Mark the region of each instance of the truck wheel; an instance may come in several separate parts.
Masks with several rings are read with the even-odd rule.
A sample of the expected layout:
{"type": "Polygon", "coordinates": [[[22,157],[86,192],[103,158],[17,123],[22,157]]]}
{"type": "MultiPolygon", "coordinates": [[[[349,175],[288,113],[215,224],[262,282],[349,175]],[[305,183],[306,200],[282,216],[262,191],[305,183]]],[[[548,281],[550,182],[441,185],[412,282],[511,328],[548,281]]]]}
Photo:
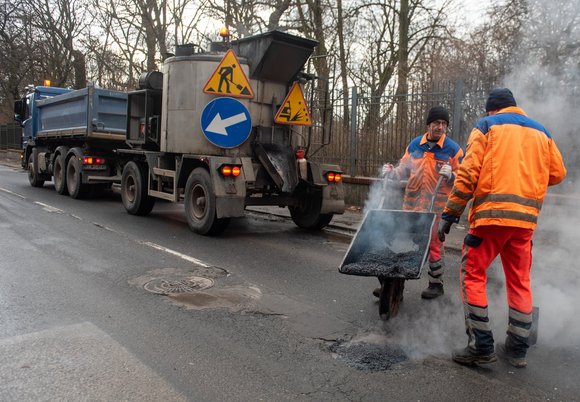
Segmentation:
{"type": "Polygon", "coordinates": [[[197,168],[192,171],[189,177],[186,184],[184,197],[185,209],[188,224],[191,229],[198,234],[206,235],[218,234],[224,231],[230,222],[230,218],[224,218],[218,219],[216,215],[216,205],[215,194],[209,172],[203,168],[197,168]]]}
{"type": "Polygon", "coordinates": [[[66,173],[65,155],[59,154],[56,158],[54,163],[53,174],[53,178],[55,189],[59,194],[64,195],[68,194],[66,182],[66,176],[65,171],[66,173]]]}
{"type": "Polygon", "coordinates": [[[35,163],[34,158],[34,154],[36,153],[30,153],[28,160],[27,168],[28,178],[29,182],[32,187],[43,187],[43,186],[45,182],[38,173],[37,170],[34,165],[35,163]]]}
{"type": "Polygon", "coordinates": [[[70,157],[67,165],[66,174],[66,182],[68,191],[70,196],[74,199],[80,199],[85,197],[87,193],[87,185],[82,183],[82,168],[81,163],[79,159],[76,155],[70,157]]]}
{"type": "Polygon", "coordinates": [[[321,214],[320,212],[322,203],[322,199],[321,195],[314,195],[310,194],[304,196],[300,206],[289,206],[289,210],[293,221],[298,227],[311,230],[319,230],[327,226],[330,222],[332,220],[333,214],[321,214]]]}
{"type": "Polygon", "coordinates": [[[129,214],[142,216],[147,215],[151,212],[155,204],[155,198],[148,195],[147,184],[146,167],[133,161],[129,161],[123,169],[121,184],[121,194],[123,204],[129,214]]]}

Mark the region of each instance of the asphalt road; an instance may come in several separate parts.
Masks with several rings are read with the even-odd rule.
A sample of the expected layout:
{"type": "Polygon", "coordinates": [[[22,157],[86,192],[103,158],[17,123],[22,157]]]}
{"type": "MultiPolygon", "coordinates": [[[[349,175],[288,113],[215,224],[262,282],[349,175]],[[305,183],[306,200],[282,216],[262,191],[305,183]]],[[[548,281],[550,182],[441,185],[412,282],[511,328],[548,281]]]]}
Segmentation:
{"type": "MultiPolygon", "coordinates": [[[[387,322],[379,321],[377,304],[370,293],[377,283],[376,279],[340,275],[336,270],[350,242],[350,237],[327,232],[313,234],[299,230],[287,219],[252,213],[237,221],[220,237],[201,237],[189,231],[180,205],[159,202],[149,217],[134,217],[125,213],[118,195],[111,193],[97,200],[80,201],[56,194],[50,182],[40,189],[30,187],[22,170],[0,166],[0,379],[0,400],[36,401],[41,400],[230,401],[283,400],[503,401],[580,400],[580,346],[574,332],[554,332],[540,326],[540,342],[530,352],[528,369],[516,370],[501,361],[487,368],[464,368],[449,361],[450,350],[465,344],[457,281],[458,253],[449,252],[445,297],[427,302],[418,297],[427,279],[406,282],[405,298],[399,316],[387,322]],[[167,296],[150,292],[182,291],[187,286],[190,291],[167,296]]],[[[502,340],[507,318],[499,268],[490,278],[490,307],[497,340],[502,340]]],[[[543,318],[557,326],[558,320],[543,318]]]]}

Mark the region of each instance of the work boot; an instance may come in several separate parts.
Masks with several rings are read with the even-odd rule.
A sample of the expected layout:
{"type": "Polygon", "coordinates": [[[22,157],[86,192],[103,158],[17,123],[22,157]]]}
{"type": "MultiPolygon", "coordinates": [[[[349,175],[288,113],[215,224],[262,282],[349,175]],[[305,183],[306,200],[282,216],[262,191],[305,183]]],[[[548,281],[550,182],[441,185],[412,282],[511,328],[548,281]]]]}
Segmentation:
{"type": "Polygon", "coordinates": [[[488,354],[478,353],[473,351],[468,347],[461,349],[457,349],[452,352],[452,360],[462,365],[483,365],[492,363],[497,361],[497,357],[494,351],[488,354]]]}
{"type": "Polygon", "coordinates": [[[501,343],[497,345],[497,350],[498,354],[502,360],[506,360],[511,365],[516,368],[525,368],[527,365],[527,361],[525,357],[515,357],[514,352],[510,350],[508,346],[501,343]]]}
{"type": "Polygon", "coordinates": [[[421,293],[421,297],[424,299],[433,299],[443,295],[444,293],[443,284],[437,283],[429,283],[428,288],[421,293]]]}

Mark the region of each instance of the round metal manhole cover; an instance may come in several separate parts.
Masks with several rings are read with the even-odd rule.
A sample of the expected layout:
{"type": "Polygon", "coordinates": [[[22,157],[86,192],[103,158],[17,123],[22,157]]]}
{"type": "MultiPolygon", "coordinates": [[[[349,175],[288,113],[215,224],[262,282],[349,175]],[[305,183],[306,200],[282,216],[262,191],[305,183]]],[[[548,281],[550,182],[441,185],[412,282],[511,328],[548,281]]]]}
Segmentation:
{"type": "Polygon", "coordinates": [[[190,278],[176,279],[155,278],[144,285],[144,289],[150,292],[163,295],[187,293],[193,292],[210,288],[214,285],[214,281],[210,279],[202,277],[188,277],[190,278]]]}

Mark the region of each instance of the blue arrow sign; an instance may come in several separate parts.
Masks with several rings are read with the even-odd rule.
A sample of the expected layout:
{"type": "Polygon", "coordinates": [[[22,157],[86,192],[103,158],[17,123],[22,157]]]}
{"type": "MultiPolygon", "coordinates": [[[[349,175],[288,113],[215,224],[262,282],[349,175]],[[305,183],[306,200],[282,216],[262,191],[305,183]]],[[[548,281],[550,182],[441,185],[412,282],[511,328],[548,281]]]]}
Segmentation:
{"type": "Polygon", "coordinates": [[[206,105],[203,110],[201,116],[201,128],[206,138],[213,144],[222,148],[231,148],[238,147],[247,140],[251,132],[252,126],[250,114],[246,107],[239,101],[233,98],[227,97],[221,97],[213,100],[206,105]]]}

